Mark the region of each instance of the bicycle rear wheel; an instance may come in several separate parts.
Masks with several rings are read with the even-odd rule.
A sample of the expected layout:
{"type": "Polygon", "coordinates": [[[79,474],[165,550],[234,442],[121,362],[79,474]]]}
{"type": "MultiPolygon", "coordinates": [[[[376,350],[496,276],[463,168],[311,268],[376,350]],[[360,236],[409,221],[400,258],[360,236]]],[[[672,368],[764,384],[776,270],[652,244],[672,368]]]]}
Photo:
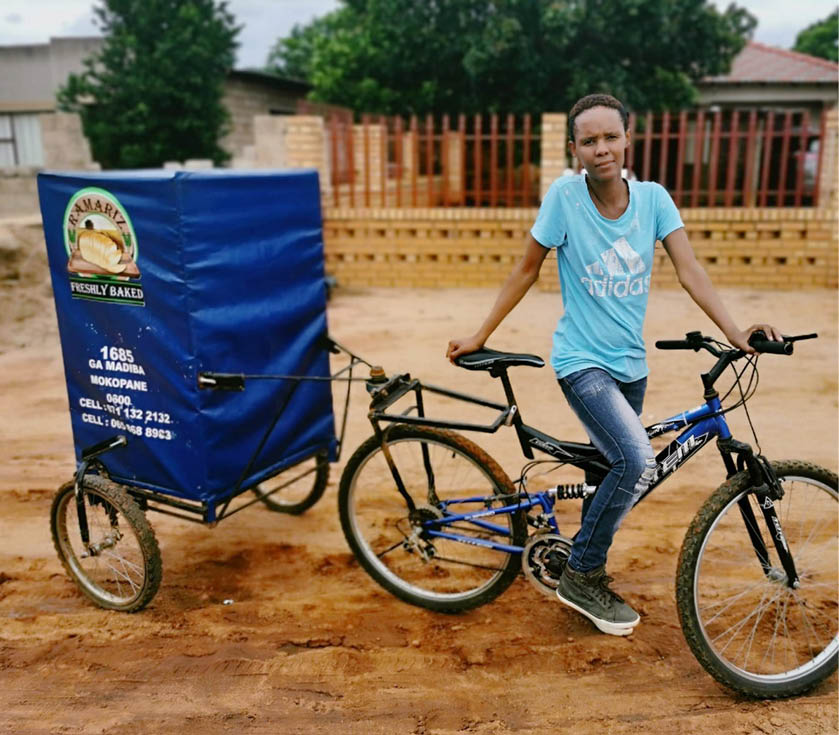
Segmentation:
{"type": "Polygon", "coordinates": [[[439,531],[462,537],[460,541],[430,535],[427,522],[469,512],[482,511],[515,503],[513,485],[501,468],[473,442],[450,432],[428,428],[397,425],[389,429],[387,447],[402,484],[416,506],[412,513],[400,492],[379,441],[373,436],[361,445],[350,459],[342,475],[339,493],[339,511],[344,535],[360,564],[380,585],[404,601],[433,610],[457,613],[490,602],[511,584],[520,568],[520,554],[480,545],[491,543],[521,546],[526,538],[526,524],[522,510],[482,517],[478,523],[464,521],[436,526],[439,531]]]}
{"type": "Polygon", "coordinates": [[[51,508],[51,532],[56,551],[65,569],[85,595],[101,607],[126,612],[138,612],[150,602],[158,590],[162,575],[160,551],[154,534],[144,514],[133,500],[119,485],[100,477],[89,476],[84,479],[83,494],[89,539],[86,545],[81,538],[78,511],[73,482],[68,482],[59,488],[51,508]]]}
{"type": "Polygon", "coordinates": [[[680,556],[676,587],[679,616],[688,644],[704,668],[721,683],[750,697],[771,698],[798,695],[822,681],[836,669],[839,640],[837,613],[839,606],[839,509],[836,474],[801,460],[772,463],[784,490],[784,497],[774,505],[800,579],[800,588],[790,588],[772,542],[773,529],[767,529],[755,496],[750,493],[746,473],[738,474],[718,488],[701,509],[688,530],[680,556]],[[750,541],[740,507],[741,500],[750,503],[769,554],[770,572],[765,574],[750,541]]]}

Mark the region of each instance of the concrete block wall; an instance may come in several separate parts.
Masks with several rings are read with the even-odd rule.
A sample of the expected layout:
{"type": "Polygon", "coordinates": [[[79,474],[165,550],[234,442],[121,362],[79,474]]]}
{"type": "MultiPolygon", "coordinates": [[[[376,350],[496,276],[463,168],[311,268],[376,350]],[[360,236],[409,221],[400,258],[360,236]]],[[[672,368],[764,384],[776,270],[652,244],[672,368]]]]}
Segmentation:
{"type": "Polygon", "coordinates": [[[17,167],[9,169],[0,169],[0,219],[28,215],[36,215],[39,211],[39,205],[36,176],[38,170],[30,168],[17,167]]]}
{"type": "Polygon", "coordinates": [[[247,161],[247,148],[255,143],[254,120],[256,116],[268,115],[271,110],[294,110],[298,96],[293,93],[267,87],[263,84],[231,76],[225,82],[222,103],[230,114],[230,129],[220,142],[220,146],[230,153],[236,159],[243,158],[247,161]]]}
{"type": "MultiPolygon", "coordinates": [[[[67,113],[45,113],[38,116],[41,133],[44,161],[43,168],[57,170],[98,170],[99,166],[93,160],[88,142],[83,133],[79,115],[67,113]]],[[[0,169],[0,218],[32,214],[37,214],[39,210],[36,176],[40,168],[18,166],[0,169]]]]}
{"type": "MultiPolygon", "coordinates": [[[[355,209],[326,207],[324,214],[324,240],[327,272],[336,277],[341,286],[436,287],[499,287],[522,253],[525,238],[535,218],[536,209],[355,209]]],[[[685,209],[681,215],[698,258],[718,286],[742,286],[783,289],[837,286],[837,242],[835,209],[685,209]]],[[[656,249],[653,287],[677,287],[678,283],[672,266],[663,248],[656,249]]],[[[543,268],[538,286],[545,290],[558,290],[553,253],[543,268]]]]}
{"type": "Polygon", "coordinates": [[[42,144],[44,155],[44,168],[63,170],[89,170],[100,168],[93,161],[89,144],[83,132],[81,120],[78,114],[57,112],[39,115],[42,138],[42,144]]]}

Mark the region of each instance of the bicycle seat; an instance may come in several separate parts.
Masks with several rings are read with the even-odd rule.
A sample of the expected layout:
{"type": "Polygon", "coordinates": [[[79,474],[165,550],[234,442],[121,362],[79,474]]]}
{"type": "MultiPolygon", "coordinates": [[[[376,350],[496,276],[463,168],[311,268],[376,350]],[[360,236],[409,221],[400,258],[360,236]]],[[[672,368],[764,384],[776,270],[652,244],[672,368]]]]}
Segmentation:
{"type": "Polygon", "coordinates": [[[457,357],[454,361],[456,365],[469,370],[486,370],[493,371],[514,366],[544,367],[545,363],[543,359],[535,355],[529,354],[509,353],[485,348],[475,352],[457,357]]]}

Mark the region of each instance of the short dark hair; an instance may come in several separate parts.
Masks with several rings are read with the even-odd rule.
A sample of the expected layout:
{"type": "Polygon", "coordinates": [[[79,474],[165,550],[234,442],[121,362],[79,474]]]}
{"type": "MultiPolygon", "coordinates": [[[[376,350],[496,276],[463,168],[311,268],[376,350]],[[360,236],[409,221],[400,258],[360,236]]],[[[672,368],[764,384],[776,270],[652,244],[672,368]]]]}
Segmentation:
{"type": "Polygon", "coordinates": [[[574,104],[569,113],[568,120],[568,133],[570,141],[575,141],[575,126],[576,118],[584,112],[595,107],[605,107],[614,109],[619,113],[625,131],[628,130],[629,116],[627,111],[623,104],[613,96],[606,94],[599,93],[585,96],[580,99],[574,104]]]}

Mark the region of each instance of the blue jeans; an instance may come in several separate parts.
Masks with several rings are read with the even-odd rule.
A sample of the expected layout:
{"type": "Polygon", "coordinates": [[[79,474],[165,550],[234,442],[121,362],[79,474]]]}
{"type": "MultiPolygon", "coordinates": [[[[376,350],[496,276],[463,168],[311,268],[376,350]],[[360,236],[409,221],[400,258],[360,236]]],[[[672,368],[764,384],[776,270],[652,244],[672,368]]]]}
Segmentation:
{"type": "Polygon", "coordinates": [[[615,533],[624,517],[648,486],[653,477],[655,466],[654,454],[640,417],[646,385],[646,378],[630,383],[622,383],[600,368],[588,368],[559,379],[559,383],[571,407],[583,424],[594,446],[603,454],[611,468],[595,493],[584,501],[581,527],[574,539],[569,564],[575,571],[588,572],[604,565],[615,533]]]}

